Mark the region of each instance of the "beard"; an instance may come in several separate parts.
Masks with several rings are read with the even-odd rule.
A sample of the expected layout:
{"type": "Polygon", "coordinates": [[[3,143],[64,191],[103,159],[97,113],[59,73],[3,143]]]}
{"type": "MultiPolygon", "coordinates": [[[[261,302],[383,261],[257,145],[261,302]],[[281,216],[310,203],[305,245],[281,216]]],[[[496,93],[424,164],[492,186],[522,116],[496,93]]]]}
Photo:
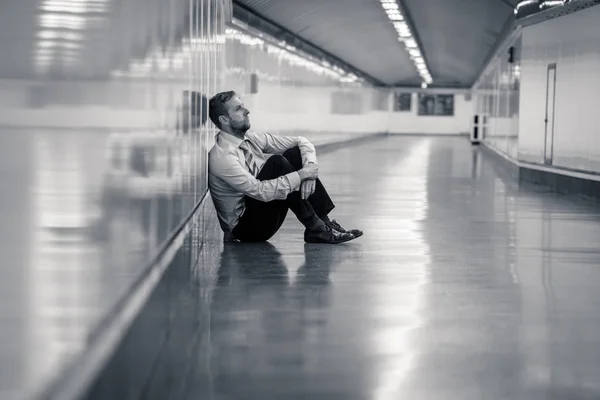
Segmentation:
{"type": "Polygon", "coordinates": [[[231,127],[234,133],[239,134],[244,134],[250,129],[251,125],[248,119],[243,121],[238,124],[232,125],[231,127]]]}

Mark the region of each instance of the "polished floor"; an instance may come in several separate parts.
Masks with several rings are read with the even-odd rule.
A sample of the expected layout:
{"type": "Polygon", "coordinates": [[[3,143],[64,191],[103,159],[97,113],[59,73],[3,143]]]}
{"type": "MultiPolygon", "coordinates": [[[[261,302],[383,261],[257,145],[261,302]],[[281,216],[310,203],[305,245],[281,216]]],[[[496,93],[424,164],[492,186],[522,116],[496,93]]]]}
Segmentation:
{"type": "MultiPolygon", "coordinates": [[[[270,243],[221,245],[217,240],[208,243],[200,263],[189,274],[198,291],[186,300],[199,302],[199,328],[188,345],[175,345],[166,359],[187,360],[173,374],[183,380],[177,398],[192,399],[445,399],[600,399],[600,248],[600,209],[580,199],[561,197],[538,188],[518,187],[500,177],[492,163],[461,138],[392,137],[336,151],[320,158],[321,177],[337,205],[332,215],[344,225],[364,229],[365,235],[356,241],[336,246],[303,244],[301,227],[291,215],[281,231],[270,243]]],[[[147,391],[144,398],[160,398],[147,391]]]]}
{"type": "MultiPolygon", "coordinates": [[[[186,247],[200,253],[171,267],[180,281],[160,294],[169,298],[168,318],[172,326],[141,397],[147,399],[400,399],[600,399],[600,253],[600,208],[584,200],[560,196],[535,187],[519,187],[498,174],[493,164],[463,138],[389,137],[341,149],[319,156],[321,177],[337,206],[331,215],[344,225],[365,230],[365,236],[343,245],[306,245],[301,238],[303,230],[291,213],[281,231],[267,244],[222,245],[214,215],[209,215],[186,247]],[[197,238],[207,240],[200,250],[197,238]]],[[[145,246],[135,248],[97,246],[99,239],[78,240],[77,230],[69,229],[68,235],[31,237],[44,206],[53,203],[38,189],[30,202],[39,201],[37,206],[19,203],[15,190],[3,196],[14,212],[3,215],[5,223],[28,222],[12,234],[3,227],[0,317],[0,394],[2,399],[19,399],[83,347],[96,321],[136,274],[136,262],[149,256],[145,246]],[[44,253],[41,239],[54,240],[44,253]]],[[[17,169],[27,158],[14,156],[2,159],[7,184],[25,193],[36,168],[17,169]]],[[[78,219],[70,223],[73,229],[93,212],[78,195],[78,219]]],[[[87,194],[101,175],[90,162],[87,171],[87,194]]],[[[127,358],[128,366],[119,373],[140,373],[135,359],[127,358]]],[[[26,142],[13,144],[23,151],[30,149],[26,142]]],[[[135,213],[128,223],[134,225],[142,217],[135,213]]],[[[154,318],[164,310],[145,310],[154,318]]],[[[140,331],[146,339],[156,327],[140,331]]],[[[64,139],[77,149],[78,143],[64,139]]]]}

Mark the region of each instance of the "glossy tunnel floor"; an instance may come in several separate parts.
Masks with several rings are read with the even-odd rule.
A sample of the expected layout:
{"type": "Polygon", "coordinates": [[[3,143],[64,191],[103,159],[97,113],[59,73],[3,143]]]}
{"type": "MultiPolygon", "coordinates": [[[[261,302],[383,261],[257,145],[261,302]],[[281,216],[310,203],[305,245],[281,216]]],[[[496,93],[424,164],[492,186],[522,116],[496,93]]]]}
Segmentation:
{"type": "MultiPolygon", "coordinates": [[[[320,156],[320,175],[337,206],[331,215],[344,225],[365,230],[363,238],[341,245],[306,245],[301,238],[303,230],[291,214],[279,234],[266,244],[222,244],[216,236],[208,239],[196,266],[175,265],[190,283],[181,307],[193,308],[183,325],[197,318],[193,337],[177,336],[162,357],[169,362],[155,369],[155,381],[148,384],[143,398],[216,399],[462,399],[600,399],[600,261],[600,210],[593,204],[571,197],[562,197],[539,188],[520,187],[499,175],[493,163],[463,138],[388,137],[320,156]],[[161,373],[179,378],[178,395],[161,396],[164,387],[161,373]]],[[[216,227],[212,218],[207,224],[209,231],[216,227]]]]}

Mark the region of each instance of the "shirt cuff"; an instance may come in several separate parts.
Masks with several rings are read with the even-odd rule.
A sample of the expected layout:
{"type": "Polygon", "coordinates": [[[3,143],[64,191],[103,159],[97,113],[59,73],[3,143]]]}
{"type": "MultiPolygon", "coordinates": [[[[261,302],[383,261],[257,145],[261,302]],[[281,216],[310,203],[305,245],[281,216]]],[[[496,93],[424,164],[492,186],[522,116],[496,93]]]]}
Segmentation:
{"type": "Polygon", "coordinates": [[[301,182],[301,180],[300,176],[298,172],[293,172],[286,175],[288,179],[290,186],[290,193],[299,189],[301,182]]]}
{"type": "Polygon", "coordinates": [[[315,153],[310,152],[305,154],[304,155],[304,164],[310,163],[311,162],[317,164],[317,158],[315,153]]]}

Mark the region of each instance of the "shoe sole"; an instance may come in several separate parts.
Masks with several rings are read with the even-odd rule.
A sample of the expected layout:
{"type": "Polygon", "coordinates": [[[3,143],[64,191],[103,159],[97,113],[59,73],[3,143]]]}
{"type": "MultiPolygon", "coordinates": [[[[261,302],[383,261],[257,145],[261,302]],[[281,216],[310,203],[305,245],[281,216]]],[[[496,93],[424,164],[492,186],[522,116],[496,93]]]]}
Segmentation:
{"type": "Polygon", "coordinates": [[[316,244],[338,244],[345,243],[352,240],[356,239],[356,237],[355,236],[351,236],[350,238],[339,241],[329,242],[331,241],[317,241],[319,240],[313,241],[308,241],[305,239],[306,244],[307,243],[316,244]]]}

